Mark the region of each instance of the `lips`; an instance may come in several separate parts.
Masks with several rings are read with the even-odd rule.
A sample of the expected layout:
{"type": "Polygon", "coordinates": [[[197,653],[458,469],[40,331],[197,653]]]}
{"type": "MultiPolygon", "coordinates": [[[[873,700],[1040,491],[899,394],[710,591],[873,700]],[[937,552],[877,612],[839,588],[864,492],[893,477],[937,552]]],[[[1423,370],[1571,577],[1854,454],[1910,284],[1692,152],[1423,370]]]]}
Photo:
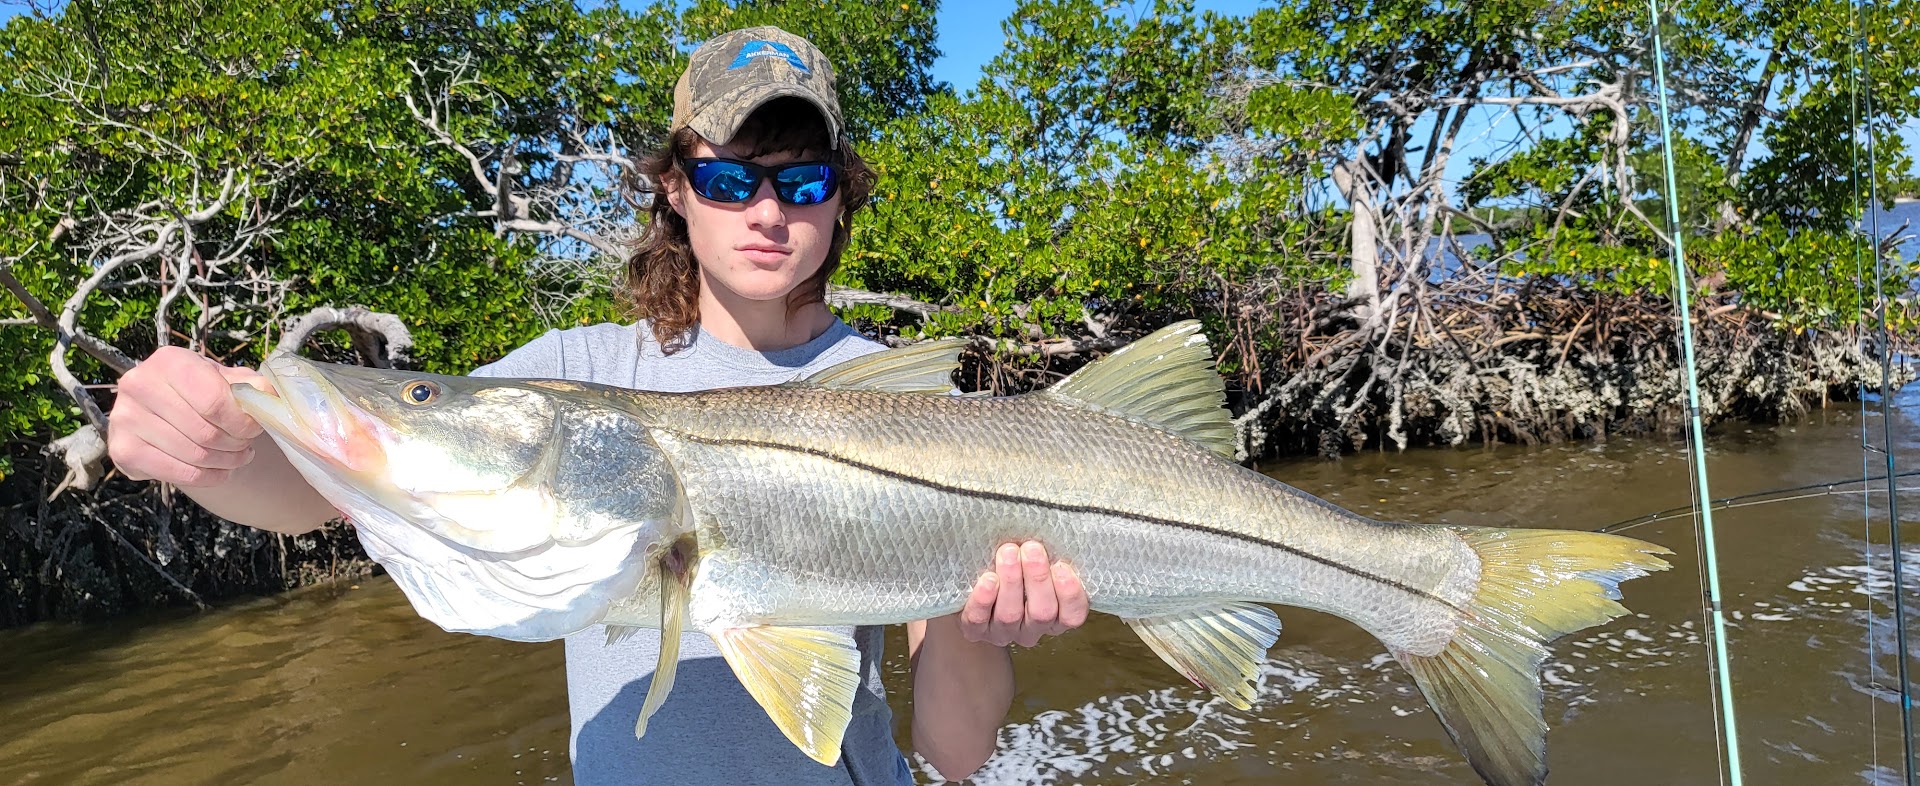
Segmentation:
{"type": "Polygon", "coordinates": [[[781,246],[773,245],[754,244],[737,247],[737,251],[746,259],[756,264],[763,265],[773,265],[782,263],[789,259],[793,254],[792,250],[781,246]]]}

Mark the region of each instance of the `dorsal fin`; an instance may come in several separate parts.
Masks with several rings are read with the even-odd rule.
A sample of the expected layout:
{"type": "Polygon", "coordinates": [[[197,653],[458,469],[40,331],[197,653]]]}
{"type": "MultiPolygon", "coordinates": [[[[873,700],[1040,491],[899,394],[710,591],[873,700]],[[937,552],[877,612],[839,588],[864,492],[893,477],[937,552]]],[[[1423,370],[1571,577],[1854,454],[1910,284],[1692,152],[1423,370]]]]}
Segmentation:
{"type": "Polygon", "coordinates": [[[802,384],[847,390],[873,390],[889,392],[943,394],[953,390],[952,372],[958,367],[958,356],[966,346],[966,341],[957,339],[942,339],[869,354],[828,367],[801,380],[802,384]]]}
{"type": "Polygon", "coordinates": [[[1090,364],[1045,391],[1044,393],[1154,426],[1191,440],[1229,459],[1235,458],[1235,431],[1225,405],[1224,382],[1214,369],[1211,351],[1198,321],[1189,320],[1171,324],[1090,364]]]}

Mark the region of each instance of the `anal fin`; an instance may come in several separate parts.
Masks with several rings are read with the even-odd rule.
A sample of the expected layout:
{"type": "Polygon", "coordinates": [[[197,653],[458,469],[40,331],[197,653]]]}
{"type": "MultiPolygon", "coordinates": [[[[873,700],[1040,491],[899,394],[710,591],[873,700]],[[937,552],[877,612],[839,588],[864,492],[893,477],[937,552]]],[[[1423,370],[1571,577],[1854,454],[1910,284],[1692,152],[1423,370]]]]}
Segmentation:
{"type": "Polygon", "coordinates": [[[1156,617],[1126,620],[1139,636],[1165,661],[1197,684],[1218,694],[1240,709],[1249,708],[1255,695],[1255,681],[1259,664],[1265,660],[1266,652],[1278,638],[1281,623],[1271,608],[1251,603],[1232,603],[1220,607],[1156,617]]]}
{"type": "Polygon", "coordinates": [[[794,627],[753,626],[721,630],[712,636],[736,676],[791,742],[816,761],[831,767],[837,762],[859,680],[859,653],[851,637],[836,632],[794,627]]]}

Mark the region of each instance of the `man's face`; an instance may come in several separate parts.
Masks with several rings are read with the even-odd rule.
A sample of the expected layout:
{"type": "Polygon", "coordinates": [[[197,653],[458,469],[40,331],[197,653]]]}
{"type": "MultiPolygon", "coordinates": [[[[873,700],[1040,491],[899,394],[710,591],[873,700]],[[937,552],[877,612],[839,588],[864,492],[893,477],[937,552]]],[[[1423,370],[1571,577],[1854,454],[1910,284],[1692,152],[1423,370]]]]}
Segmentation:
{"type": "MultiPolygon", "coordinates": [[[[828,254],[835,221],[841,211],[841,194],[819,204],[800,206],[779,202],[770,182],[762,182],[753,196],[741,203],[715,202],[694,192],[680,175],[670,178],[668,197],[672,208],[687,221],[692,249],[703,275],[703,286],[722,288],[742,298],[761,301],[781,300],[819,270],[828,254]]],[[[747,159],[726,146],[715,146],[698,139],[691,158],[719,157],[739,159],[770,166],[817,158],[781,151],[747,159]]]]}

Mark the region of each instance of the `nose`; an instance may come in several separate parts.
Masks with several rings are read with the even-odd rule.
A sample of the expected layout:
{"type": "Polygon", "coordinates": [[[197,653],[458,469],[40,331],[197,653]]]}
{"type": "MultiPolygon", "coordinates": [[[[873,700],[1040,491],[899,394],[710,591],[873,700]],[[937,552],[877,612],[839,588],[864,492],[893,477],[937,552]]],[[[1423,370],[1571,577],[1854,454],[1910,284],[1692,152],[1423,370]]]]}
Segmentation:
{"type": "Polygon", "coordinates": [[[785,225],[784,205],[779,201],[770,181],[762,181],[753,196],[749,198],[746,207],[746,213],[750,227],[757,229],[779,227],[785,225]]]}

